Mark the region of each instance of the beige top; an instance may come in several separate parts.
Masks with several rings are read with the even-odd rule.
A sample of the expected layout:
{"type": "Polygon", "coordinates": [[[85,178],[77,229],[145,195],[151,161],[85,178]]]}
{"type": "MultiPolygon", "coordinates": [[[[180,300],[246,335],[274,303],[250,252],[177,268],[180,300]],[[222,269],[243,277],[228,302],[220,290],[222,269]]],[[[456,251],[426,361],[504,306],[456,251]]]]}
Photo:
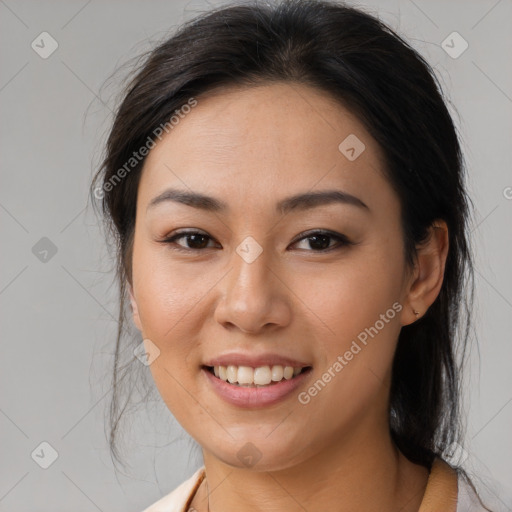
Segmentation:
{"type": "MultiPolygon", "coordinates": [[[[462,477],[458,477],[456,471],[440,458],[434,460],[428,480],[424,496],[418,512],[481,512],[485,511],[472,489],[462,477]]],[[[205,467],[201,466],[193,475],[174,490],[147,508],[142,512],[187,512],[194,495],[205,477],[205,467]]]]}

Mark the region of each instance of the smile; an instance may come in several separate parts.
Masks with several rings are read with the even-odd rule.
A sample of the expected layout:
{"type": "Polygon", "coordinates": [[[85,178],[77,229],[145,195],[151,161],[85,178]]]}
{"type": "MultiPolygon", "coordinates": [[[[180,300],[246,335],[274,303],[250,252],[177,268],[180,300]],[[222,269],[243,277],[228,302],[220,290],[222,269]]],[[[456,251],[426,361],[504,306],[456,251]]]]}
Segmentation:
{"type": "Polygon", "coordinates": [[[283,366],[279,365],[256,367],[238,366],[230,365],[228,366],[202,366],[201,373],[205,376],[208,386],[214,391],[216,395],[229,404],[244,408],[259,408],[272,405],[292,396],[293,392],[302,385],[312,372],[312,366],[302,367],[283,366]]]}
{"type": "Polygon", "coordinates": [[[262,387],[275,384],[284,380],[290,380],[309,368],[310,367],[297,367],[277,365],[269,366],[269,365],[253,368],[249,366],[240,366],[231,365],[227,366],[219,366],[207,367],[210,372],[220,379],[231,384],[247,387],[262,387]]]}

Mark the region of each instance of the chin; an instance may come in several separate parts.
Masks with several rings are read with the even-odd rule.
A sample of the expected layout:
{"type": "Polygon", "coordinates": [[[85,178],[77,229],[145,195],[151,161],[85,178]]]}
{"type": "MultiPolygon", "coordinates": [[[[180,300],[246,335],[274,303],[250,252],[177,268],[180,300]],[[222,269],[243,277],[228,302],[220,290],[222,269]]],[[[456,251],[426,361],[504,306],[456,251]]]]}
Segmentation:
{"type": "Polygon", "coordinates": [[[208,450],[213,456],[232,468],[245,469],[257,472],[278,471],[292,467],[302,462],[310,455],[308,445],[302,447],[291,440],[288,443],[277,435],[275,442],[269,442],[268,438],[256,438],[252,435],[247,437],[245,442],[241,441],[233,441],[229,444],[231,449],[226,450],[227,445],[224,442],[224,449],[219,450],[220,444],[216,444],[213,450],[208,450]]]}

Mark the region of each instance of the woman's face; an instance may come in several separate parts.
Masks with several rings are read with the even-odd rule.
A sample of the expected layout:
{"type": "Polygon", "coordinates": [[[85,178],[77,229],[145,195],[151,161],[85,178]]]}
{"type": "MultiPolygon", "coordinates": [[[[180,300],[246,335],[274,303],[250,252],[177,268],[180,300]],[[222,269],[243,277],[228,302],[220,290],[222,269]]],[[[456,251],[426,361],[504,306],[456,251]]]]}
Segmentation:
{"type": "Polygon", "coordinates": [[[172,414],[209,455],[235,467],[254,466],[267,470],[290,467],[344,442],[367,439],[378,430],[388,432],[387,402],[393,353],[401,326],[412,321],[407,303],[408,279],[404,260],[399,198],[383,175],[382,151],[355,116],[323,93],[303,85],[276,84],[247,89],[229,89],[197,99],[197,105],[148,153],[138,191],[132,274],[134,318],[150,353],[159,354],[149,366],[159,391],[172,414]],[[206,369],[210,366],[235,366],[226,370],[230,380],[272,382],[261,387],[245,387],[221,380],[206,369]],[[186,194],[199,194],[212,199],[180,201],[171,190],[186,194]],[[291,379],[286,366],[306,370],[291,379]],[[198,233],[169,240],[183,230],[198,233]]]}

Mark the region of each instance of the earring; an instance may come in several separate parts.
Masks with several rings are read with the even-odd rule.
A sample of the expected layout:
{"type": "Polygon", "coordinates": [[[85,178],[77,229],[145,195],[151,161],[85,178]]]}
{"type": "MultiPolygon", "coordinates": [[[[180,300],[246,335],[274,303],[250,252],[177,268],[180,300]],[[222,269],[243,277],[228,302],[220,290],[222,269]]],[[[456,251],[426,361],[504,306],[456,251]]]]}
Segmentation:
{"type": "Polygon", "coordinates": [[[414,314],[417,316],[419,315],[419,312],[413,309],[414,314]]]}

